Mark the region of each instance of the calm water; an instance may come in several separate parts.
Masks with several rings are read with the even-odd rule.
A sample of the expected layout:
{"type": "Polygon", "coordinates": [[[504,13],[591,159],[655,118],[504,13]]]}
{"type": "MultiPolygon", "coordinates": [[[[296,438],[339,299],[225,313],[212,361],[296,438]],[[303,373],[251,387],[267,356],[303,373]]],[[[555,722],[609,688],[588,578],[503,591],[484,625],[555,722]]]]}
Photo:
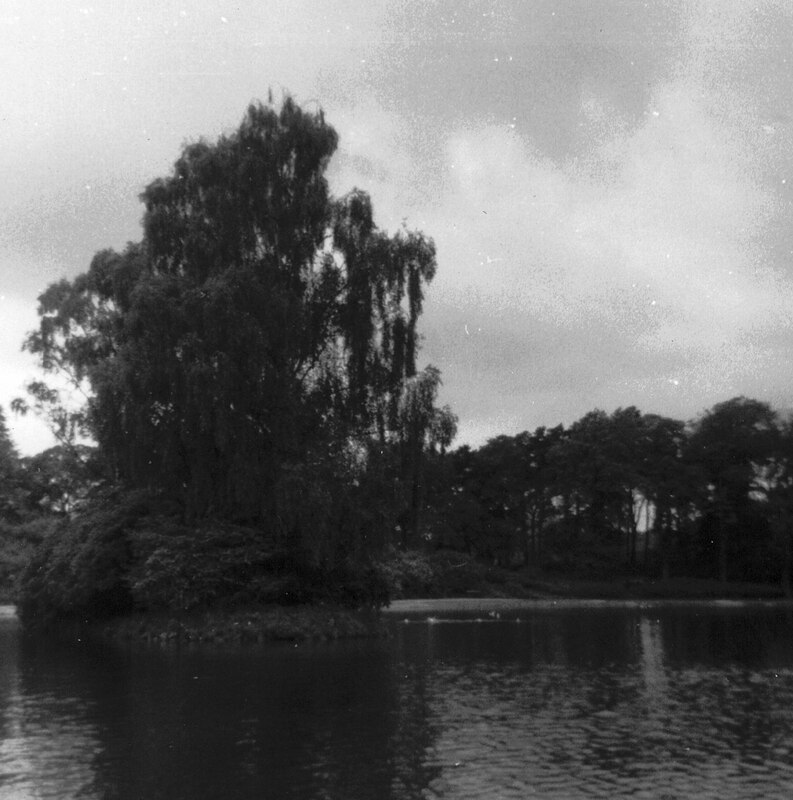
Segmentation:
{"type": "Polygon", "coordinates": [[[279,646],[239,652],[135,650],[36,642],[20,637],[14,618],[0,615],[0,798],[128,798],[182,800],[205,798],[342,798],[346,800],[433,798],[785,798],[793,797],[793,615],[780,607],[694,606],[573,606],[477,610],[478,621],[444,618],[443,612],[394,615],[392,639],[318,646],[279,646]]]}

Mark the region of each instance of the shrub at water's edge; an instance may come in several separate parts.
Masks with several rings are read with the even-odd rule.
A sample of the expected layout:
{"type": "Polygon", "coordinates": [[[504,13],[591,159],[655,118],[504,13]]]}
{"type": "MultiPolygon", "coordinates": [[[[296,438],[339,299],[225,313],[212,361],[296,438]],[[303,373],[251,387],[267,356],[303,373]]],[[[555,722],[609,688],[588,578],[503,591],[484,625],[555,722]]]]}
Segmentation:
{"type": "Polygon", "coordinates": [[[41,516],[16,523],[0,522],[0,604],[14,604],[17,600],[22,576],[41,542],[49,536],[58,523],[53,517],[41,516]]]}
{"type": "Polygon", "coordinates": [[[21,619],[27,628],[45,628],[68,621],[92,622],[139,612],[167,617],[213,609],[236,609],[269,605],[326,604],[343,608],[376,607],[388,602],[387,587],[378,569],[342,561],[326,564],[311,564],[299,554],[278,549],[264,530],[204,519],[200,524],[188,525],[146,493],[108,492],[93,500],[89,509],[61,525],[42,541],[21,578],[18,604],[21,619]]]}
{"type": "Polygon", "coordinates": [[[318,639],[371,635],[378,630],[371,617],[350,612],[356,609],[378,609],[392,598],[485,597],[542,598],[562,597],[637,598],[779,597],[779,585],[728,584],[689,579],[658,581],[612,577],[608,579],[494,567],[458,551],[393,551],[370,565],[341,561],[314,566],[299,554],[279,549],[265,530],[205,519],[201,524],[188,525],[160,502],[144,493],[108,492],[93,499],[90,508],[42,538],[20,581],[18,609],[27,629],[70,629],[71,624],[85,625],[122,640],[224,642],[318,639]]]}

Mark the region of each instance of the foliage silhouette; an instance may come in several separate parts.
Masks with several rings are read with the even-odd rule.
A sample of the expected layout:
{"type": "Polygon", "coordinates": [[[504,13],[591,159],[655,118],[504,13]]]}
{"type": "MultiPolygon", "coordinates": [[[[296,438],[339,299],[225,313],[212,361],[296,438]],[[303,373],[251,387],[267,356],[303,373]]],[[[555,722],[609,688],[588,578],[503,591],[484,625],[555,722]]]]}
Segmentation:
{"type": "Polygon", "coordinates": [[[95,439],[108,485],[143,491],[179,506],[174,524],[200,529],[206,520],[251,527],[302,571],[353,581],[393,538],[398,525],[419,537],[425,455],[450,446],[457,424],[451,410],[434,408],[441,374],[432,367],[418,372],[419,324],[426,286],[436,273],[435,246],[428,236],[403,228],[391,236],[376,227],[369,195],[357,189],[338,200],[330,195],[325,173],[338,137],[321,112],[307,113],[288,96],[277,109],[273,102],[251,104],[237,130],[213,143],[204,140],[185,146],[170,175],[153,181],[143,192],[143,239],[120,252],[99,251],[84,274],[51,285],[40,297],[40,325],[24,342],[45,370],[87,397],[83,407],[67,408],[60,390],[41,380],[29,385],[31,401],[17,401],[18,411],[30,404],[47,415],[63,446],[77,453],[81,435],[95,439]],[[397,487],[373,509],[368,501],[386,481],[397,487]]]}

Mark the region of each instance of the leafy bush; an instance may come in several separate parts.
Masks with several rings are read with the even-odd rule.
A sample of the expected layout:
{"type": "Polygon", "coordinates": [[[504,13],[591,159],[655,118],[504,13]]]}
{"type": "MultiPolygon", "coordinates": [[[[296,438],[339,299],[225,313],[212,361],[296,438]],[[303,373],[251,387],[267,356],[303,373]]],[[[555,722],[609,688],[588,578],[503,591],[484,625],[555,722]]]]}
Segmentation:
{"type": "Polygon", "coordinates": [[[379,566],[391,597],[398,599],[409,597],[425,597],[434,596],[437,592],[435,571],[427,555],[419,551],[409,550],[407,551],[392,551],[389,555],[379,566]]]}
{"type": "Polygon", "coordinates": [[[64,520],[40,545],[22,576],[20,588],[19,611],[24,622],[32,626],[45,625],[59,618],[108,616],[132,609],[132,598],[126,579],[131,560],[130,531],[141,516],[151,511],[146,496],[137,493],[125,495],[108,493],[95,499],[89,510],[72,520],[64,520]]]}
{"type": "Polygon", "coordinates": [[[359,608],[365,606],[379,607],[388,604],[391,596],[389,585],[381,568],[377,565],[364,566],[352,563],[341,563],[332,567],[312,571],[312,574],[302,576],[310,596],[310,601],[341,605],[346,608],[359,608]]]}
{"type": "MultiPolygon", "coordinates": [[[[218,522],[195,528],[187,527],[170,518],[147,518],[134,534],[132,546],[134,559],[128,579],[135,605],[148,609],[186,610],[211,604],[222,599],[239,599],[241,595],[250,600],[259,600],[257,590],[281,600],[273,583],[262,579],[277,566],[277,558],[269,538],[259,530],[218,522]]],[[[285,584],[279,591],[286,591],[285,584]]]]}
{"type": "Polygon", "coordinates": [[[494,585],[503,584],[505,579],[503,570],[494,568],[467,554],[453,551],[439,551],[432,556],[432,564],[435,576],[437,590],[441,596],[451,597],[462,596],[473,593],[480,594],[492,594],[494,585]]]}
{"type": "Polygon", "coordinates": [[[334,562],[319,564],[276,546],[274,537],[261,529],[208,520],[197,526],[185,525],[177,515],[165,513],[145,493],[115,493],[95,499],[82,515],[60,523],[52,534],[42,540],[22,577],[19,606],[23,621],[30,626],[45,626],[56,620],[68,618],[96,619],[134,610],[177,612],[214,607],[236,607],[254,604],[330,603],[352,607],[383,605],[388,601],[388,584],[380,570],[351,559],[338,558],[334,562]]]}
{"type": "Polygon", "coordinates": [[[177,524],[172,519],[148,519],[134,536],[133,545],[134,560],[128,580],[136,606],[149,609],[187,610],[215,605],[235,606],[248,604],[328,602],[353,607],[384,604],[388,597],[387,586],[377,569],[343,561],[329,566],[312,564],[301,558],[276,547],[274,537],[259,529],[216,522],[192,528],[177,524]]]}
{"type": "Polygon", "coordinates": [[[53,531],[57,524],[57,519],[47,516],[31,518],[21,523],[12,524],[0,521],[0,601],[13,602],[17,597],[19,589],[19,582],[25,569],[30,562],[37,547],[53,531]]]}

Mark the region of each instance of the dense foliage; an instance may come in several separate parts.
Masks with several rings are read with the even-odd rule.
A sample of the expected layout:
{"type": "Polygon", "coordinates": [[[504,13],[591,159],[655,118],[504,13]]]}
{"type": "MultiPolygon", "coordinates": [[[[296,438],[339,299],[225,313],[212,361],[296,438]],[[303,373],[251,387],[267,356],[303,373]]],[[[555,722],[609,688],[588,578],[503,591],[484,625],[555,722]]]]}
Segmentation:
{"type": "Polygon", "coordinates": [[[669,577],[670,573],[722,580],[781,581],[789,591],[793,526],[793,427],[765,403],[740,397],[719,404],[690,424],[631,408],[613,411],[612,415],[596,409],[569,426],[497,437],[474,451],[464,446],[453,453],[445,482],[432,497],[437,509],[454,524],[433,530],[435,546],[461,550],[498,565],[522,564],[605,578],[627,573],[669,577]]]}
{"type": "MultiPolygon", "coordinates": [[[[156,550],[176,571],[189,542],[198,559],[206,544],[200,532],[206,524],[247,526],[303,575],[314,571],[349,584],[365,573],[369,562],[395,539],[419,536],[424,462],[428,452],[448,447],[456,427],[451,411],[434,407],[441,376],[435,368],[417,371],[418,329],[425,288],[437,269],[433,241],[404,228],[392,236],[376,228],[369,196],[357,189],[339,200],[329,194],[325,172],[338,138],[321,113],[309,114],[287,98],[279,109],[270,103],[250,106],[238,130],[215,141],[186,145],[170,176],[153,181],[144,191],[143,239],[122,251],[98,252],[86,273],[51,285],[40,297],[40,325],[25,342],[46,372],[60,376],[88,399],[82,407],[66,406],[58,389],[41,380],[30,385],[30,399],[15,404],[21,412],[31,405],[47,415],[63,447],[74,453],[82,435],[94,439],[107,485],[147,493],[172,507],[171,526],[181,532],[156,550]]],[[[147,586],[147,598],[167,572],[156,573],[151,554],[142,558],[152,574],[137,578],[139,542],[132,535],[130,571],[124,581],[147,586]]],[[[69,533],[78,549],[96,542],[74,522],[69,533]]],[[[130,526],[112,524],[101,533],[118,544],[130,526]]]]}
{"type": "Polygon", "coordinates": [[[44,469],[32,468],[30,459],[20,458],[8,432],[4,411],[0,407],[0,602],[9,602],[15,598],[20,577],[30,560],[36,547],[48,536],[54,525],[53,515],[47,513],[47,503],[38,490],[48,491],[52,473],[44,469]]]}

